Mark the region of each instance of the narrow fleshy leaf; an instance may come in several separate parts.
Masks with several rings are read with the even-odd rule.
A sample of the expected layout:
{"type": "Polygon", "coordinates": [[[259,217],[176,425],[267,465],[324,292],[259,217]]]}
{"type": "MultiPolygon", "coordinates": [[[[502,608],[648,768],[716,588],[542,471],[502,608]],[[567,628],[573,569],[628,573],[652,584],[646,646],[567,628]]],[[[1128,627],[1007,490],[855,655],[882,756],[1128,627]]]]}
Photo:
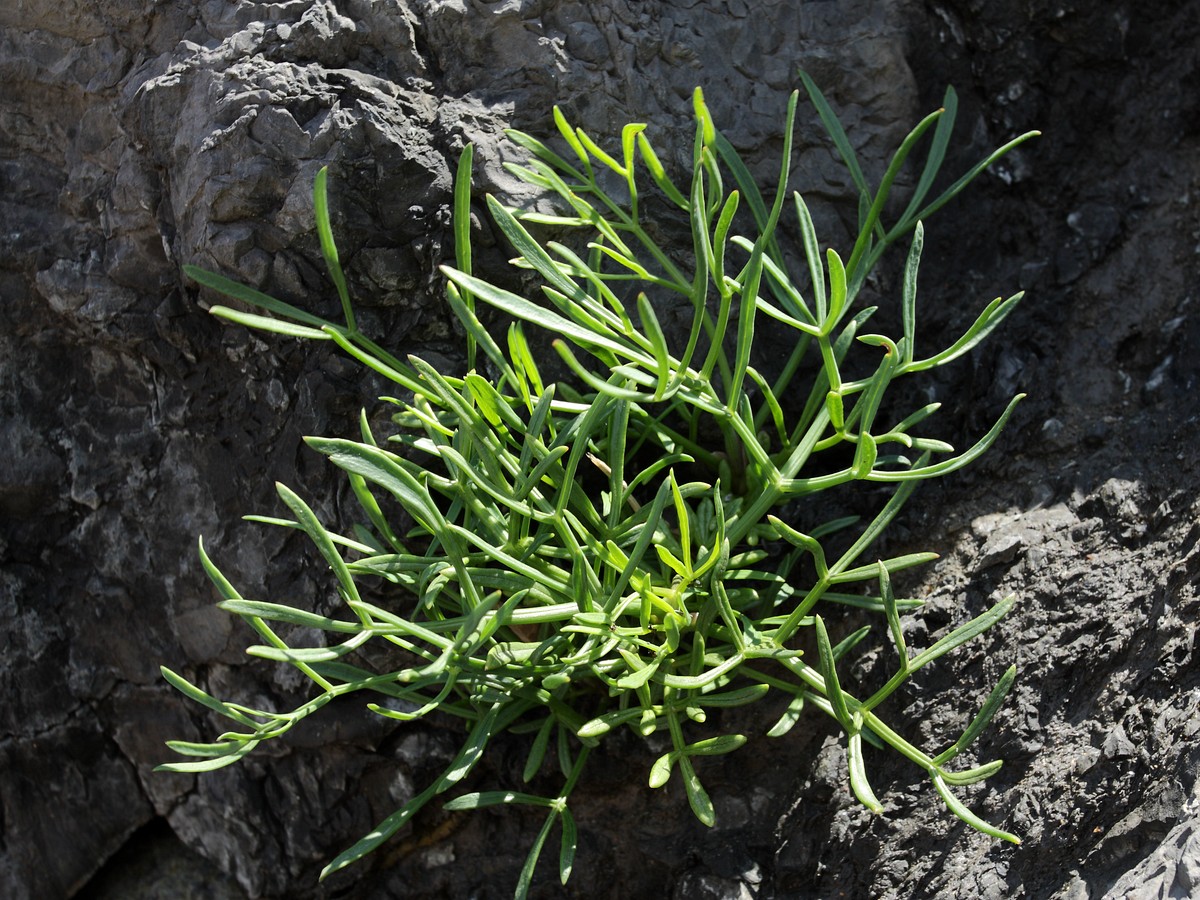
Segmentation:
{"type": "Polygon", "coordinates": [[[999,710],[1004,700],[1015,682],[1016,674],[1016,665],[1009,667],[989,695],[983,706],[959,739],[949,748],[933,760],[938,766],[943,765],[965,749],[979,736],[999,710]]]}
{"type": "Polygon", "coordinates": [[[934,645],[912,657],[909,664],[910,671],[914,671],[981,634],[1010,612],[1015,604],[1016,598],[1010,595],[998,602],[988,610],[953,631],[938,641],[934,645]]]}
{"type": "Polygon", "coordinates": [[[686,757],[681,757],[679,764],[684,781],[685,791],[692,810],[701,823],[709,827],[715,825],[716,817],[712,802],[693,767],[686,757]]]}
{"type": "Polygon", "coordinates": [[[485,808],[490,806],[518,804],[548,807],[553,804],[553,800],[544,797],[513,791],[486,791],[463,794],[445,803],[442,808],[449,811],[471,810],[485,808]]]}
{"type": "Polygon", "coordinates": [[[562,827],[559,862],[559,869],[560,883],[564,885],[568,882],[573,869],[573,863],[576,852],[578,840],[577,826],[569,809],[563,806],[559,814],[561,819],[562,827]]]}
{"type": "Polygon", "coordinates": [[[825,683],[825,693],[833,709],[834,715],[844,730],[851,733],[853,726],[845,697],[842,691],[836,671],[836,661],[826,628],[821,617],[816,615],[815,620],[817,641],[822,675],[825,683]]]}
{"type": "Polygon", "coordinates": [[[862,734],[857,732],[849,736],[848,745],[848,763],[851,788],[859,801],[873,812],[878,814],[883,812],[883,807],[874,793],[867,779],[863,757],[862,734]]]}
{"type": "Polygon", "coordinates": [[[934,773],[932,780],[935,788],[951,812],[974,829],[995,838],[1017,844],[1021,843],[1020,837],[995,827],[991,825],[973,813],[960,801],[953,795],[940,775],[934,773]]]}
{"type": "Polygon", "coordinates": [[[341,302],[347,330],[351,332],[357,331],[346,282],[333,236],[328,202],[327,187],[328,167],[322,167],[315,178],[314,187],[314,206],[315,216],[321,250],[330,276],[334,284],[341,302]]]}
{"type": "Polygon", "coordinates": [[[214,306],[209,309],[210,314],[241,326],[261,331],[309,340],[332,340],[331,335],[320,329],[283,320],[239,311],[223,306],[214,306]]]}
{"type": "Polygon", "coordinates": [[[330,323],[321,318],[226,277],[192,265],[184,265],[183,270],[185,275],[200,284],[233,298],[319,330],[330,323]]]}
{"type": "Polygon", "coordinates": [[[912,363],[915,347],[917,280],[924,239],[924,231],[922,222],[917,222],[904,273],[902,292],[903,353],[901,362],[902,366],[912,363]]]}

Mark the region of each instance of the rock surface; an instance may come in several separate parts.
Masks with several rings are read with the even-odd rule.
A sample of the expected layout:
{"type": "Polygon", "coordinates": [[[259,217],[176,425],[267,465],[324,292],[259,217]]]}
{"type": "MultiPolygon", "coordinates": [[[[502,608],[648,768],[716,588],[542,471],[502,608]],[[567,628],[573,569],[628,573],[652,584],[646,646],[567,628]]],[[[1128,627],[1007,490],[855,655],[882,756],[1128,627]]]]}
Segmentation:
{"type": "MultiPolygon", "coordinates": [[[[0,661],[0,895],[13,898],[139,896],[129,884],[171,878],[246,897],[507,897],[538,823],[519,814],[425,814],[383,852],[317,888],[320,866],[435,774],[457,750],[453,725],[394,730],[353,707],[331,710],[289,744],[202,779],[150,774],[170,736],[210,734],[212,725],[159,680],[164,663],[254,705],[282,703],[303,685],[242,656],[247,634],[217,609],[193,551],[197,534],[250,594],[321,598],[320,570],[295,541],[237,521],[241,514],[275,512],[271,481],[283,480],[337,510],[325,469],[300,444],[301,434],[345,434],[378,387],[334,354],[221,326],[179,267],[197,263],[326,313],[338,302],[324,281],[309,202],[314,172],[332,166],[334,225],[366,327],[397,352],[454,353],[436,266],[450,255],[450,174],[465,142],[478,145],[477,187],[525,204],[536,200],[504,171],[506,126],[546,135],[553,103],[598,136],[649,120],[678,162],[690,143],[690,89],[703,84],[718,121],[765,181],[779,148],[781,111],[803,65],[835,101],[871,172],[950,83],[962,102],[954,168],[1029,127],[1046,133],[931,221],[922,273],[923,334],[958,334],[991,296],[1027,288],[1029,297],[984,349],[937,382],[946,435],[977,435],[1013,391],[1030,391],[997,449],[973,468],[922,489],[888,540],[944,556],[913,590],[929,600],[910,644],[931,640],[1001,594],[1018,593],[1019,609],[982,639],[925,671],[904,695],[911,734],[932,745],[956,735],[1010,661],[1020,664],[1019,685],[978,750],[1007,764],[969,803],[1025,838],[1020,848],[999,845],[950,818],[909,764],[880,755],[871,765],[887,814],[873,818],[848,794],[841,746],[817,717],[779,743],[763,738],[704,770],[720,823],[706,831],[676,793],[647,794],[645,748],[615,741],[572,800],[584,834],[568,897],[1181,897],[1200,891],[1200,661],[1198,657],[1200,260],[1200,7],[1194,0],[1079,4],[1023,0],[785,2],[781,0],[493,0],[110,0],[102,4],[29,0],[0,12],[0,599],[6,653],[0,661]]],[[[799,122],[795,176],[828,243],[843,246],[848,186],[807,110],[799,122]]],[[[478,784],[515,784],[524,753],[517,738],[479,766],[478,784]]],[[[501,268],[507,250],[485,232],[484,261],[501,268]]],[[[873,680],[888,663],[866,656],[857,675],[873,680]]],[[[549,870],[534,893],[563,897],[549,870]]],[[[747,734],[764,728],[749,712],[737,711],[747,734]]]]}

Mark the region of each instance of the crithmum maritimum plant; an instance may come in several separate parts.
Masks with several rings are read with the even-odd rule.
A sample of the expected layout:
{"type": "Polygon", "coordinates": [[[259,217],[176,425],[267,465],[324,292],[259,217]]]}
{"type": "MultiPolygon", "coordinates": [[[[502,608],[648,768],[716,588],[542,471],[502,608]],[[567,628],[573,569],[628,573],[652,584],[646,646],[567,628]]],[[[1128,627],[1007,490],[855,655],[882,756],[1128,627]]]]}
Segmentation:
{"type": "Polygon", "coordinates": [[[929,353],[917,340],[917,277],[926,219],[1029,133],[998,149],[930,200],[951,134],[956,105],[954,91],[902,141],[877,187],[872,188],[829,104],[806,75],[803,84],[860,193],[859,235],[846,255],[821,247],[803,196],[786,193],[798,92],[789,101],[778,185],[765,198],[712,119],[700,90],[693,95],[696,124],[690,181],[676,182],[661,163],[642,124],[630,124],[608,150],[553,111],[563,150],[516,131],[509,135],[530,157],[511,171],[559,199],[558,214],[534,214],[486,198],[493,221],[541,287],[534,300],[493,285],[473,269],[469,213],[472,149],[463,153],[455,186],[456,265],[444,267],[447,301],[465,331],[465,372],[445,373],[416,356],[401,361],[359,331],[332,235],[323,169],[314,186],[317,233],[345,320],[333,323],[213,273],[188,267],[190,277],[259,311],[214,307],[211,312],[240,325],[310,340],[329,341],[396,384],[392,435],[376,436],[363,413],[356,439],[307,438],[307,444],[342,470],[357,501],[361,520],[334,531],[294,491],[278,486],[287,517],[254,520],[304,532],[324,560],[345,614],[336,617],[242,596],[200,546],[200,558],[229,612],[241,616],[262,639],[249,654],[294,667],[314,684],[311,698],[290,712],[256,709],[217,698],[167,668],[163,675],[180,691],[234,724],[212,743],[170,742],[190,760],[161,767],[174,772],[205,772],[235,762],[340,696],[369,691],[373,713],[405,723],[435,713],[463,719],[467,737],[449,768],[325,868],[323,877],[356,861],[390,838],[433,798],[456,788],[503,730],[530,734],[524,781],[547,769],[561,773],[557,794],[533,794],[510,785],[451,797],[445,810],[516,804],[544,808],[546,816],[515,888],[524,897],[546,840],[560,826],[559,874],[564,884],[572,871],[578,832],[567,802],[592,752],[614,728],[669,736],[669,749],[649,765],[651,788],[679,778],[695,816],[712,826],[715,810],[699,776],[704,757],[735,751],[747,738],[705,728],[710,710],[753,703],[776,691],[788,698],[786,713],[763,729],[774,739],[787,734],[807,704],[832,717],[846,735],[849,786],[866,807],[882,812],[868,775],[863,745],[894,749],[925,771],[948,810],[985,834],[1015,842],[1017,837],[978,818],[954,792],[997,771],[1000,761],[958,771],[950,765],[992,719],[1016,676],[1010,667],[958,739],[936,752],[917,747],[884,715],[885,702],[912,673],[986,630],[1013,607],[1010,597],[922,649],[907,647],[902,621],[920,602],[894,596],[891,576],[936,558],[924,552],[879,559],[870,550],[921,480],[947,475],[978,458],[995,440],[1021,397],[1015,397],[988,432],[963,453],[920,432],[938,403],[897,417],[885,401],[892,382],[939,367],[971,350],[1003,320],[1022,295],[991,301],[958,341],[929,353]],[[903,238],[909,246],[899,297],[901,333],[893,337],[867,330],[875,309],[854,302],[884,251],[903,238]],[[837,517],[802,532],[788,510],[853,481],[895,485],[874,518],[837,517]],[[838,668],[876,631],[893,645],[896,673],[870,695],[844,691],[838,668]],[[528,327],[548,331],[573,381],[550,384],[525,338],[528,327]],[[793,350],[778,371],[759,371],[755,335],[767,323],[788,333],[793,350]],[[833,642],[824,617],[837,604],[873,611],[881,621],[833,642]],[[925,164],[898,216],[886,206],[894,181],[922,141],[925,164]],[[399,648],[404,666],[378,672],[358,652],[372,640],[399,648]],[[658,317],[667,302],[692,308],[687,337],[669,338],[658,317]],[[279,634],[290,625],[324,633],[322,646],[292,647],[279,634]],[[495,335],[478,316],[483,303],[514,322],[495,335]],[[778,230],[787,213],[798,236],[795,265],[778,230]],[[690,233],[690,246],[660,246],[660,233],[690,233]],[[805,631],[815,659],[798,650],[805,631]],[[675,215],[680,231],[658,226],[675,215]],[[548,226],[561,240],[536,237],[548,226]]]}

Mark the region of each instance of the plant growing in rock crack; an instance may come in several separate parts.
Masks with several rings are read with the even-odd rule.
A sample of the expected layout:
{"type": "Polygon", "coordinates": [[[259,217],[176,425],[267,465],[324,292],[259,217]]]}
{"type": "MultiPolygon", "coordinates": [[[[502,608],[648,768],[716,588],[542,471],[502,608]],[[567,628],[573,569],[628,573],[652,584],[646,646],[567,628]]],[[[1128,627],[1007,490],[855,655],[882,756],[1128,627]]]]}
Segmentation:
{"type": "Polygon", "coordinates": [[[754,703],[777,690],[789,704],[767,735],[783,737],[808,703],[833,718],[846,735],[850,787],[863,805],[882,811],[868,779],[863,744],[893,748],[926,772],[946,806],[971,826],[1005,841],[1018,839],[978,818],[953,792],[997,772],[999,761],[957,772],[949,766],[990,721],[1015,678],[1011,667],[958,739],[937,753],[914,746],[880,713],[885,700],[915,671],[984,631],[1012,608],[1010,597],[918,652],[906,646],[902,617],[920,603],[894,597],[891,575],[935,559],[933,552],[877,559],[868,552],[921,480],[949,474],[978,458],[995,440],[1017,402],[966,452],[917,433],[937,403],[896,419],[883,401],[893,381],[938,367],[971,350],[1001,322],[1022,296],[993,300],[956,342],[927,356],[917,354],[916,287],[924,220],[1029,133],[998,149],[929,202],[950,138],[956,105],[954,91],[905,138],[873,191],[837,118],[810,78],[802,82],[860,192],[859,235],[847,257],[820,248],[805,200],[786,192],[797,91],[788,106],[779,181],[769,206],[736,153],[716,129],[699,89],[694,96],[696,126],[691,181],[681,187],[666,172],[640,124],[627,125],[611,153],[554,110],[563,155],[525,133],[510,136],[531,155],[512,171],[561,200],[559,215],[532,214],[487,199],[494,222],[541,284],[540,303],[499,288],[473,273],[469,224],[471,147],[462,155],[455,187],[456,267],[445,267],[448,303],[465,330],[466,374],[450,375],[415,357],[399,360],[359,332],[332,237],[323,169],[314,188],[320,244],[345,315],[335,324],[212,273],[189,267],[193,279],[272,315],[215,307],[212,313],[248,327],[335,344],[362,364],[396,382],[395,433],[380,441],[362,415],[358,439],[307,438],[307,443],[344,472],[363,517],[343,534],[332,530],[291,489],[277,487],[290,518],[252,518],[305,533],[325,561],[347,615],[339,618],[241,596],[200,546],[201,560],[229,611],[242,617],[263,639],[249,654],[295,667],[316,685],[310,700],[285,713],[217,699],[167,668],[167,681],[236,726],[213,743],[171,742],[173,750],[196,759],[161,767],[174,772],[204,772],[233,763],[340,696],[366,690],[377,715],[408,722],[436,712],[464,719],[468,731],[460,752],[443,774],[325,867],[323,877],[360,859],[394,834],[428,802],[462,782],[500,731],[531,734],[525,781],[547,767],[562,772],[559,793],[547,797],[509,787],[457,795],[443,808],[461,810],[508,803],[540,807],[547,815],[518,880],[517,896],[527,893],[542,848],[556,824],[561,825],[560,877],[567,881],[576,849],[576,827],[567,803],[592,751],[613,728],[669,735],[669,749],[649,766],[651,788],[679,778],[695,816],[711,826],[715,812],[699,776],[703,757],[735,751],[747,738],[703,729],[709,710],[754,703]],[[868,625],[834,644],[821,613],[838,603],[876,612],[896,655],[895,675],[867,697],[842,689],[838,666],[873,631],[868,625]],[[865,330],[875,308],[854,309],[856,295],[888,246],[911,235],[900,298],[902,332],[897,339],[865,330]],[[858,481],[893,483],[896,489],[869,522],[840,516],[802,533],[787,511],[836,486],[858,481]],[[752,365],[756,330],[766,321],[790,334],[794,349],[780,371],[766,373],[752,365]],[[907,203],[889,226],[884,219],[889,192],[911,152],[931,129],[923,170],[907,203]],[[548,331],[575,383],[548,384],[525,338],[528,326],[548,331]],[[668,208],[691,234],[691,247],[659,246],[646,219],[646,191],[656,189],[655,215],[668,208]],[[668,341],[655,310],[671,295],[694,311],[687,340],[668,341]],[[404,667],[377,672],[357,652],[373,640],[399,648],[404,667]],[[796,267],[783,252],[776,227],[789,204],[801,239],[796,267]],[[324,646],[291,647],[279,634],[290,625],[327,634],[324,646]],[[483,302],[514,320],[504,336],[491,334],[476,313],[483,302]],[[583,238],[563,243],[535,238],[542,225],[583,238]],[[807,662],[797,646],[804,630],[817,651],[807,662]]]}

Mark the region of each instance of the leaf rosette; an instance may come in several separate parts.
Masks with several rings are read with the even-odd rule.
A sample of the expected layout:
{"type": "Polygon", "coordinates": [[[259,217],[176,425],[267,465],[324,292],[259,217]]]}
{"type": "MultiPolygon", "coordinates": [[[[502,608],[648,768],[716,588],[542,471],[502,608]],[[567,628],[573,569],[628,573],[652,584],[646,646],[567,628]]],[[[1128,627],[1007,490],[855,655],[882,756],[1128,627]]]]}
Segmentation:
{"type": "Polygon", "coordinates": [[[187,760],[163,768],[200,773],[229,765],[343,694],[368,691],[371,712],[403,722],[437,713],[464,719],[468,732],[458,756],[436,780],[325,867],[323,877],[362,858],[406,824],[425,804],[464,781],[497,733],[531,734],[524,781],[557,769],[562,787],[552,796],[507,789],[459,794],[445,809],[525,804],[547,813],[516,886],[524,897],[550,831],[561,825],[559,873],[564,884],[572,869],[578,833],[567,803],[592,751],[613,728],[668,735],[671,747],[649,766],[652,789],[679,777],[696,818],[712,826],[714,806],[699,777],[704,757],[734,752],[748,740],[742,734],[705,734],[710,712],[784,694],[787,711],[763,732],[780,739],[808,704],[833,718],[846,736],[849,785],[863,805],[883,811],[868,778],[863,744],[893,748],[925,771],[949,810],[983,833],[1014,842],[1017,837],[978,818],[951,790],[994,774],[999,761],[963,771],[947,767],[989,724],[1016,676],[1010,668],[961,737],[933,756],[908,741],[878,710],[912,673],[983,632],[1013,608],[1009,597],[915,653],[906,645],[902,618],[921,604],[893,594],[892,575],[937,558],[923,551],[880,559],[869,552],[921,480],[947,475],[979,458],[994,443],[1021,396],[1014,398],[989,431],[963,452],[920,432],[937,403],[897,417],[887,401],[891,385],[967,354],[1002,322],[1022,295],[988,303],[961,338],[925,357],[916,353],[917,280],[925,220],[1029,133],[1001,147],[932,198],[955,118],[955,93],[907,135],[873,190],[829,104],[806,74],[802,82],[860,193],[858,235],[846,258],[821,245],[802,194],[787,192],[798,91],[788,103],[778,184],[765,198],[696,91],[691,183],[676,184],[638,123],[626,126],[612,154],[554,110],[563,153],[524,133],[509,134],[530,156],[512,172],[558,199],[558,214],[532,213],[486,198],[493,221],[540,292],[535,301],[473,272],[470,224],[472,147],[460,159],[455,188],[456,264],[444,267],[448,302],[465,335],[466,373],[450,376],[417,357],[399,360],[358,330],[330,223],[325,169],[315,183],[319,243],[342,306],[343,322],[333,323],[216,274],[188,266],[187,275],[256,311],[217,306],[212,313],[238,324],[291,337],[330,341],[402,390],[390,399],[396,431],[381,443],[362,414],[357,439],[307,438],[307,444],[345,474],[362,518],[345,534],[332,531],[294,491],[278,486],[288,517],[251,517],[262,523],[303,531],[327,565],[345,614],[338,618],[242,597],[200,546],[201,560],[228,611],[243,618],[263,640],[249,654],[294,667],[314,684],[313,698],[286,713],[258,710],[218,699],[166,668],[170,684],[236,726],[212,743],[170,742],[187,760]],[[909,242],[900,291],[901,334],[894,338],[865,331],[876,309],[857,304],[860,289],[889,246],[909,242]],[[869,519],[841,515],[801,532],[791,512],[835,487],[864,481],[894,485],[891,495],[869,519]],[[896,673],[864,699],[843,688],[838,666],[875,630],[895,647],[896,673]],[[754,341],[764,324],[791,335],[792,353],[774,372],[757,367],[754,341]],[[889,194],[912,152],[924,143],[926,161],[901,213],[886,225],[889,194]],[[545,330],[571,379],[549,383],[525,336],[527,328],[545,330]],[[840,605],[876,613],[882,620],[833,642],[830,625],[840,605]],[[360,652],[370,641],[391,645],[405,666],[377,672],[360,652]],[[687,335],[669,336],[658,315],[669,304],[692,311],[687,335]],[[280,637],[289,625],[322,632],[323,646],[298,649],[280,637]],[[674,216],[690,247],[659,246],[661,216],[674,216]],[[786,209],[797,240],[781,238],[786,209]],[[484,322],[511,321],[500,334],[484,322]]]}

